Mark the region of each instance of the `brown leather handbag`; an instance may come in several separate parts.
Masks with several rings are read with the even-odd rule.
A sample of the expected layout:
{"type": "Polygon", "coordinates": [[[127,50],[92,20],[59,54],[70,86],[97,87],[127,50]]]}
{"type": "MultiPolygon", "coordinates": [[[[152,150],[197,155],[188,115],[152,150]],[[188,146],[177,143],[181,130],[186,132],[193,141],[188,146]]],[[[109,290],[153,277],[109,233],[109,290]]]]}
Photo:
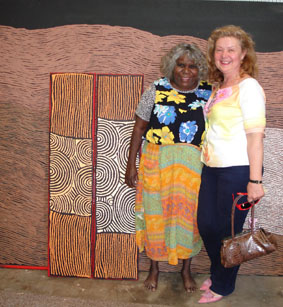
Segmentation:
{"type": "Polygon", "coordinates": [[[221,261],[222,265],[226,268],[230,268],[241,264],[242,263],[261,256],[271,253],[277,249],[277,243],[274,235],[266,231],[262,228],[254,230],[254,216],[255,206],[252,206],[251,211],[251,226],[249,230],[244,231],[239,234],[235,235],[234,230],[234,222],[235,208],[238,201],[244,195],[240,195],[235,198],[232,206],[231,219],[231,232],[232,236],[228,238],[223,239],[220,254],[221,252],[221,261]]]}

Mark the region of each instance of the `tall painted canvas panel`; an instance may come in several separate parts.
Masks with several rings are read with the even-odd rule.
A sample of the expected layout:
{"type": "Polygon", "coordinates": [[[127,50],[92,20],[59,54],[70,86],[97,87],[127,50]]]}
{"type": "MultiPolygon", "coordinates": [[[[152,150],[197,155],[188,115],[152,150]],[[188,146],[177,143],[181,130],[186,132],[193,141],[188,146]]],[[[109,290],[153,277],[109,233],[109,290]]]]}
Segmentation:
{"type": "Polygon", "coordinates": [[[129,143],[134,122],[134,112],[141,95],[143,84],[143,77],[139,75],[111,75],[72,73],[51,74],[50,99],[50,147],[49,182],[49,274],[57,276],[70,276],[123,279],[137,279],[138,270],[137,265],[138,258],[135,237],[134,214],[135,192],[124,184],[124,176],[129,143]]]}

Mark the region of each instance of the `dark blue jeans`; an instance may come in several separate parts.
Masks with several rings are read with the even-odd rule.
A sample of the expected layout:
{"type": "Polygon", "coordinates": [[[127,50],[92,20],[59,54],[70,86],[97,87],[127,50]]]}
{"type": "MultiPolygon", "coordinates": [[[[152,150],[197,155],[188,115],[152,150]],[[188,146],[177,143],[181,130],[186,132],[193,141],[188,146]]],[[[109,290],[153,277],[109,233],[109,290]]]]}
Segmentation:
{"type": "MultiPolygon", "coordinates": [[[[233,201],[232,194],[239,192],[246,192],[246,188],[249,180],[249,166],[241,166],[218,168],[213,168],[204,166],[202,172],[201,183],[199,195],[198,212],[198,227],[211,263],[210,271],[212,283],[211,290],[218,294],[225,296],[233,292],[235,288],[235,284],[239,266],[231,268],[224,268],[221,264],[220,254],[221,242],[223,238],[231,235],[231,210],[233,201]]],[[[242,211],[236,209],[235,214],[235,233],[241,232],[248,210],[242,211]]]]}

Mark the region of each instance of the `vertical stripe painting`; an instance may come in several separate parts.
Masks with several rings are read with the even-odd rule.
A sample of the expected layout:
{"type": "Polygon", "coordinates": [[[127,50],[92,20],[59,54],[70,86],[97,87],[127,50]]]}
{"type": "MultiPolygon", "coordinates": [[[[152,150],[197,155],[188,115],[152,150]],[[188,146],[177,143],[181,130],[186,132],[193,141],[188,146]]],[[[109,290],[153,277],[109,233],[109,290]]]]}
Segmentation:
{"type": "Polygon", "coordinates": [[[50,152],[49,175],[49,275],[91,277],[91,240],[93,185],[93,157],[92,150],[93,140],[92,135],[94,84],[95,76],[88,74],[51,74],[50,124],[50,152]]]}
{"type": "Polygon", "coordinates": [[[137,265],[138,256],[135,238],[134,211],[135,191],[127,187],[124,182],[124,177],[129,144],[134,122],[134,112],[142,92],[143,80],[142,75],[120,75],[65,73],[51,74],[50,99],[50,130],[49,139],[50,147],[49,182],[49,275],[123,279],[137,279],[138,270],[137,265]]]}

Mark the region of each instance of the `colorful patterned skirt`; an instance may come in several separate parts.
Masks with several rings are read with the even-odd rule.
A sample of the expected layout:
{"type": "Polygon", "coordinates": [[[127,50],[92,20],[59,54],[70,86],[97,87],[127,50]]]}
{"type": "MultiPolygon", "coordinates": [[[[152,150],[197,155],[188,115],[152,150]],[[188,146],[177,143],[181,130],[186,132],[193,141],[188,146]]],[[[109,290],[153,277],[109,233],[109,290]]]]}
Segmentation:
{"type": "Polygon", "coordinates": [[[200,161],[200,151],[197,147],[186,144],[162,145],[157,145],[145,142],[143,147],[139,170],[139,178],[137,187],[136,202],[136,237],[140,253],[145,249],[147,256],[151,259],[157,261],[168,261],[169,264],[178,265],[178,259],[187,259],[194,256],[199,253],[202,243],[197,226],[197,214],[198,194],[200,185],[202,165],[200,161]]]}

